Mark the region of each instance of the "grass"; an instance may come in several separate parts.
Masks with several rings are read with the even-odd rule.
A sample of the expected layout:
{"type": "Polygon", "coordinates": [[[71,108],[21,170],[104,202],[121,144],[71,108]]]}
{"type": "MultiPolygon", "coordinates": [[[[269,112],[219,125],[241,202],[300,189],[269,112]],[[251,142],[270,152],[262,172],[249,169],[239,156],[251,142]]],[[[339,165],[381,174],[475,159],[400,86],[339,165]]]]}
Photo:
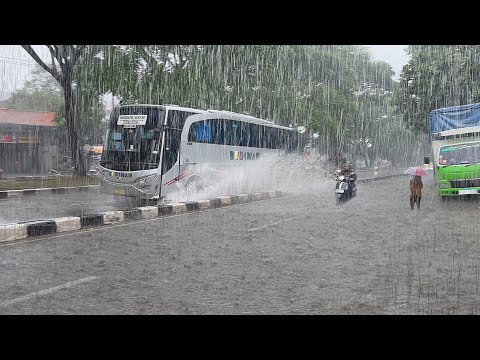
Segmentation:
{"type": "Polygon", "coordinates": [[[68,187],[72,187],[92,185],[98,185],[100,180],[95,176],[85,176],[81,177],[75,176],[52,176],[48,177],[45,177],[21,180],[15,179],[0,179],[0,191],[46,188],[68,187]]]}

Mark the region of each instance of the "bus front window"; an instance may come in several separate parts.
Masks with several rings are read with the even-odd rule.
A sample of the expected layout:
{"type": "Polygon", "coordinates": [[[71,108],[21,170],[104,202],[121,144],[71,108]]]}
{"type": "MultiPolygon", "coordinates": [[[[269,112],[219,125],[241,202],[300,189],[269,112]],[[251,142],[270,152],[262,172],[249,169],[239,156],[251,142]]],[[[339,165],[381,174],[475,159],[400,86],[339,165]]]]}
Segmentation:
{"type": "Polygon", "coordinates": [[[439,161],[439,165],[469,165],[473,164],[480,163],[480,142],[478,143],[471,143],[451,145],[445,146],[440,148],[439,161]]]}
{"type": "Polygon", "coordinates": [[[129,106],[117,109],[112,113],[106,136],[100,165],[113,170],[126,171],[132,171],[157,168],[159,163],[160,145],[162,135],[161,125],[165,116],[165,112],[159,108],[142,106],[129,106]],[[119,125],[117,120],[120,115],[148,115],[144,125],[129,126],[119,125]]]}

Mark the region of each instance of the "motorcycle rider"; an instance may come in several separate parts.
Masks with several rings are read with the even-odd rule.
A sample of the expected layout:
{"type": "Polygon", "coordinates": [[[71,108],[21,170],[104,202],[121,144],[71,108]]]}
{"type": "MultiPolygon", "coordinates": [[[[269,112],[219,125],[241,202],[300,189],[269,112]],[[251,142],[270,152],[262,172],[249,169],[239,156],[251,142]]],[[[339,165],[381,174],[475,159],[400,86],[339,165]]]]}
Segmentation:
{"type": "Polygon", "coordinates": [[[349,190],[349,196],[352,196],[353,192],[353,188],[356,186],[355,183],[357,176],[353,169],[353,167],[351,163],[347,162],[347,163],[343,165],[341,170],[338,174],[337,176],[343,175],[348,182],[350,183],[349,190]]]}

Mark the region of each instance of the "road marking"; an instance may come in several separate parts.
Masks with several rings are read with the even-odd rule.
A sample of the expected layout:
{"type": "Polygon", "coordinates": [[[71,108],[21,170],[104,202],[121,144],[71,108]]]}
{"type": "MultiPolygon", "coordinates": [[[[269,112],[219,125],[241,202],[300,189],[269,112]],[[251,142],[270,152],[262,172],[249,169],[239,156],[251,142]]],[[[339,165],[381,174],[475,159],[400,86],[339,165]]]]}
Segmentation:
{"type": "Polygon", "coordinates": [[[247,230],[247,232],[250,232],[259,230],[269,227],[267,226],[271,226],[279,224],[283,222],[285,222],[301,218],[304,216],[296,216],[294,217],[293,217],[285,219],[275,222],[268,224],[266,224],[260,227],[254,228],[247,230]]]}
{"type": "Polygon", "coordinates": [[[27,300],[34,298],[38,296],[45,295],[64,288],[69,288],[81,283],[92,281],[99,278],[95,276],[91,276],[85,278],[66,283],[61,285],[57,286],[37,292],[33,293],[0,303],[0,307],[6,306],[27,300]]]}
{"type": "Polygon", "coordinates": [[[260,227],[254,228],[247,230],[247,232],[255,231],[258,230],[266,228],[270,225],[266,224],[260,227]]]}

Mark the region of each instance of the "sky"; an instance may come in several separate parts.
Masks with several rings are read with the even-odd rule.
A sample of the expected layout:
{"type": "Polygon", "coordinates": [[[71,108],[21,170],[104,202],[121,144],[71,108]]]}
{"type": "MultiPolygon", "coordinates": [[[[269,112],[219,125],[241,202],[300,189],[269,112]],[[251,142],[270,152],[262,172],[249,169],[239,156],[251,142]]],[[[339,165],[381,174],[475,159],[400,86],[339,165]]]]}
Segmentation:
{"type": "Polygon", "coordinates": [[[409,45],[363,45],[368,48],[371,53],[374,59],[386,62],[390,64],[392,68],[395,73],[393,79],[398,81],[403,66],[408,63],[409,57],[406,53],[406,49],[409,45]]]}
{"type": "MultiPolygon", "coordinates": [[[[31,71],[36,64],[21,46],[17,45],[0,45],[0,100],[7,99],[11,92],[20,89],[29,77],[31,71]]],[[[395,73],[394,80],[398,80],[402,67],[408,62],[409,58],[405,51],[407,45],[363,45],[369,49],[374,59],[389,63],[395,73]]],[[[33,47],[38,53],[41,58],[48,61],[49,57],[49,53],[46,47],[41,45],[34,45],[33,47]]]]}
{"type": "MultiPolygon", "coordinates": [[[[20,45],[0,45],[0,100],[7,99],[11,92],[22,88],[25,81],[29,79],[31,71],[32,71],[36,63],[20,45]]],[[[34,45],[33,47],[45,61],[49,53],[45,46],[34,45]]]]}

